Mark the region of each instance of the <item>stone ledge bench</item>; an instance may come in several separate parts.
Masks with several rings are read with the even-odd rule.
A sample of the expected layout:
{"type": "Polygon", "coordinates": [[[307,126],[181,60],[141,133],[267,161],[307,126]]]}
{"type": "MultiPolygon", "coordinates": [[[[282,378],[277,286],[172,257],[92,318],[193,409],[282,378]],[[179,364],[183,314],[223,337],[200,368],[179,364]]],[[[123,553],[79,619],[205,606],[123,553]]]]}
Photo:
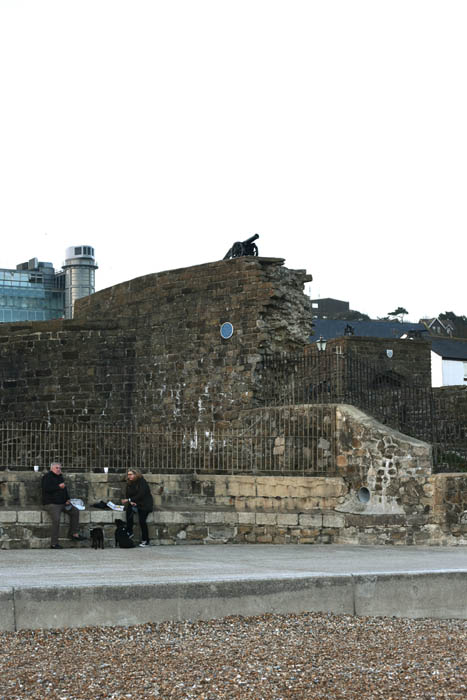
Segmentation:
{"type": "MultiPolygon", "coordinates": [[[[287,513],[260,511],[238,511],[220,506],[202,506],[187,508],[186,504],[175,506],[157,508],[148,518],[149,535],[153,545],[194,544],[314,544],[409,545],[465,545],[467,541],[467,522],[454,534],[444,527],[430,523],[427,515],[419,514],[415,516],[393,515],[363,515],[330,511],[318,511],[287,513]]],[[[0,549],[11,549],[48,548],[50,544],[50,519],[46,510],[39,506],[1,506],[0,511],[0,549]]],[[[92,527],[99,526],[104,529],[105,547],[114,547],[115,520],[126,518],[123,512],[90,508],[80,512],[80,531],[88,537],[92,527]]],[[[60,527],[60,544],[64,547],[90,547],[90,540],[75,544],[68,539],[68,517],[63,514],[60,527]]],[[[135,541],[140,541],[139,526],[135,517],[135,541]]]]}
{"type": "MultiPolygon", "coordinates": [[[[324,543],[332,541],[331,530],[334,534],[346,524],[344,515],[333,513],[308,513],[245,512],[219,508],[180,508],[159,509],[149,515],[148,520],[150,540],[155,544],[273,543],[324,543]]],[[[38,506],[2,506],[0,510],[0,549],[48,548],[50,544],[50,518],[46,510],[38,506]]],[[[105,546],[114,546],[115,520],[125,518],[125,514],[117,511],[90,508],[80,512],[80,531],[89,538],[90,529],[96,526],[104,528],[105,546]]],[[[89,546],[90,542],[74,543],[68,539],[68,517],[63,513],[60,528],[60,544],[65,547],[89,546]]],[[[135,517],[135,538],[139,538],[139,526],[135,517]]]]}

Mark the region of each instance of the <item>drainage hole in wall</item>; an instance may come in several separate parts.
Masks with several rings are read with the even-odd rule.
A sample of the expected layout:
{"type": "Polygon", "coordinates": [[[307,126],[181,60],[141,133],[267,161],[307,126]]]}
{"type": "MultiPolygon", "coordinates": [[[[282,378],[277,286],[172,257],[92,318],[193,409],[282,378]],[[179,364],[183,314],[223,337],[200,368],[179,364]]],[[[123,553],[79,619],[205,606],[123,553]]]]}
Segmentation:
{"type": "Polygon", "coordinates": [[[369,502],[370,498],[370,492],[368,488],[364,487],[363,487],[359,489],[357,496],[359,501],[365,503],[369,502]]]}

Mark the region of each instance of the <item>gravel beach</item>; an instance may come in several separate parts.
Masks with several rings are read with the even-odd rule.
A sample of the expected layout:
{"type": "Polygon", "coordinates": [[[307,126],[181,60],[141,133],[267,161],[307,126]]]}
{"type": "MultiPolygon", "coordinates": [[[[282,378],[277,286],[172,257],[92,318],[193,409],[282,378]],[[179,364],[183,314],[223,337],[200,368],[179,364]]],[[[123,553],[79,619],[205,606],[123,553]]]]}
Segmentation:
{"type": "Polygon", "coordinates": [[[170,622],[129,627],[91,627],[76,629],[2,633],[0,651],[1,699],[46,698],[65,700],[155,698],[214,700],[226,698],[264,700],[312,698],[362,698],[408,699],[466,698],[467,694],[467,621],[451,620],[376,618],[307,613],[294,615],[265,615],[254,617],[229,617],[219,620],[195,622],[170,622]]]}

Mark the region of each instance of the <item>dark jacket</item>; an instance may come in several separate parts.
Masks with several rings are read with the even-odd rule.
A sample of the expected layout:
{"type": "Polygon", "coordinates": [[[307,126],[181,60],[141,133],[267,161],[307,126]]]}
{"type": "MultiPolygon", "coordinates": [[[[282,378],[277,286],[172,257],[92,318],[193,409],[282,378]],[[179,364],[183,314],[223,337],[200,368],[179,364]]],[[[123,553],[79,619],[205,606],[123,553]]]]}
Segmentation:
{"type": "Polygon", "coordinates": [[[52,504],[64,504],[69,498],[68,492],[66,487],[63,489],[59,487],[59,484],[64,482],[63,474],[57,475],[53,471],[48,471],[42,478],[42,499],[43,505],[52,504]]]}
{"type": "Polygon", "coordinates": [[[135,502],[140,509],[151,513],[153,509],[153,498],[149,486],[143,476],[133,481],[127,482],[126,489],[126,496],[130,501],[135,502]]]}

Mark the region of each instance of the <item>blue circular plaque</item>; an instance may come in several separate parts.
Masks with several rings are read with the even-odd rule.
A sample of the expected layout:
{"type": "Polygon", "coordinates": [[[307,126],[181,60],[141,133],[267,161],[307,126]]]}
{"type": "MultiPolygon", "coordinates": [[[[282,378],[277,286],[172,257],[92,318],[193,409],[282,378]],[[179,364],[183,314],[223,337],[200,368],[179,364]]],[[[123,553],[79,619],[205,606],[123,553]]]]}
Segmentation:
{"type": "Polygon", "coordinates": [[[224,339],[228,339],[232,337],[234,330],[233,326],[230,322],[226,322],[221,325],[220,330],[221,337],[224,339]]]}

